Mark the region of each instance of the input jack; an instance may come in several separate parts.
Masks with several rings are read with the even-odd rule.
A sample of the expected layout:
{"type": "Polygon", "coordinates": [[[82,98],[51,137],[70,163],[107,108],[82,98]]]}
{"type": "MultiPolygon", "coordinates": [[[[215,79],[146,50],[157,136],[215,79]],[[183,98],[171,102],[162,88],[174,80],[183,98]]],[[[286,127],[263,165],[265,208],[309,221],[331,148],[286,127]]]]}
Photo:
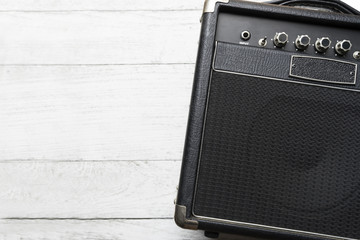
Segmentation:
{"type": "Polygon", "coordinates": [[[243,31],[241,34],[241,39],[246,41],[250,39],[251,35],[252,34],[248,31],[243,31]]]}

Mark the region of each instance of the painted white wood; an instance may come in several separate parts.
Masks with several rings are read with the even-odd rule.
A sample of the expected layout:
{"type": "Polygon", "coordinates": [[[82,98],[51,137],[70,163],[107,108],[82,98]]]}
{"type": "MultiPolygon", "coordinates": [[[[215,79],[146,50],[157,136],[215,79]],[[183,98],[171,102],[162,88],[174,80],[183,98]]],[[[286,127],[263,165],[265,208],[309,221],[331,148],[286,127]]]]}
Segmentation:
{"type": "Polygon", "coordinates": [[[181,161],[122,161],[56,162],[40,161],[18,162],[0,162],[0,218],[84,218],[88,219],[99,218],[172,218],[174,213],[174,200],[176,196],[176,187],[178,183],[181,161]]]}
{"type": "Polygon", "coordinates": [[[198,21],[201,14],[199,10],[190,10],[186,11],[130,11],[108,12],[0,12],[0,28],[2,32],[0,43],[0,64],[120,64],[153,63],[191,63],[195,62],[196,44],[199,33],[200,25],[198,21]]]}
{"type": "Polygon", "coordinates": [[[146,160],[181,159],[186,128],[194,69],[194,65],[159,65],[91,66],[0,66],[0,160],[20,160],[24,159],[61,160],[146,160]]]}
{"type": "Polygon", "coordinates": [[[360,10],[360,2],[357,0],[341,0],[344,2],[357,9],[360,10]]]}
{"type": "Polygon", "coordinates": [[[201,231],[184,230],[176,226],[172,219],[160,219],[158,220],[123,220],[101,221],[78,221],[74,220],[58,221],[35,220],[31,221],[27,220],[23,221],[10,220],[0,221],[0,239],[5,240],[16,240],[20,239],[33,240],[62,240],[66,239],[79,240],[83,239],[102,240],[147,240],[151,239],[166,240],[187,240],[191,239],[202,240],[207,240],[201,231]]]}
{"type": "Polygon", "coordinates": [[[75,11],[80,10],[113,11],[136,10],[183,10],[194,9],[201,10],[203,5],[203,0],[174,0],[170,1],[162,0],[95,0],[88,0],[84,1],[78,0],[0,0],[0,11],[75,11]]]}
{"type": "Polygon", "coordinates": [[[1,31],[0,46],[0,65],[9,64],[107,64],[182,63],[195,63],[200,26],[199,19],[202,11],[196,10],[188,11],[130,11],[108,12],[0,12],[0,27],[1,31]]]}
{"type": "MultiPolygon", "coordinates": [[[[99,240],[147,240],[151,239],[168,240],[210,240],[204,236],[203,231],[186,230],[177,227],[172,219],[151,219],[149,220],[117,220],[89,221],[67,220],[60,221],[56,220],[48,221],[50,220],[0,220],[0,239],[5,240],[15,240],[19,239],[34,240],[42,239],[46,240],[50,239],[55,240],[71,239],[76,240],[86,239],[99,240]]],[[[265,240],[259,238],[243,237],[227,235],[220,235],[219,240],[265,240]]]]}
{"type": "MultiPolygon", "coordinates": [[[[68,220],[4,220],[0,221],[0,238],[3,240],[13,240],[17,239],[36,240],[40,239],[49,240],[47,239],[56,240],[70,239],[77,240],[83,239],[104,240],[127,240],[131,239],[140,240],[157,239],[162,240],[210,240],[204,236],[203,231],[186,230],[178,228],[172,219],[152,219],[148,220],[96,220],[90,221],[68,220]]],[[[221,234],[218,240],[264,240],[264,239],[221,234]]]]}
{"type": "MultiPolygon", "coordinates": [[[[85,1],[77,0],[0,0],[0,11],[107,11],[144,10],[148,11],[151,10],[186,10],[195,9],[201,11],[203,7],[203,0],[174,0],[170,1],[158,0],[141,0],[143,1],[135,0],[89,0],[85,1]]],[[[255,2],[262,2],[262,0],[252,0],[255,2]]],[[[355,0],[347,0],[350,1],[357,1],[355,0]]]]}

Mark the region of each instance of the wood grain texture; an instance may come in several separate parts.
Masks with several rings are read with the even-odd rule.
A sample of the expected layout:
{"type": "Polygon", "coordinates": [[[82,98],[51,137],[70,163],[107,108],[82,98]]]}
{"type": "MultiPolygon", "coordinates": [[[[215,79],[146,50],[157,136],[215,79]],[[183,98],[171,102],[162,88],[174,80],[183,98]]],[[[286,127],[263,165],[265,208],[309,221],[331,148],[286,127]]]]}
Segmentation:
{"type": "Polygon", "coordinates": [[[113,11],[136,10],[182,10],[195,9],[201,11],[203,4],[203,0],[174,0],[170,1],[158,0],[120,0],[88,0],[84,1],[78,0],[7,0],[0,0],[0,11],[80,11],[84,10],[99,11],[113,11]]]}
{"type": "Polygon", "coordinates": [[[133,219],[140,218],[172,218],[174,213],[174,200],[176,196],[176,187],[179,177],[180,161],[127,161],[119,162],[115,161],[83,162],[47,162],[32,161],[28,162],[0,162],[0,218],[79,218],[83,219],[106,218],[128,218],[133,219]]]}
{"type": "MultiPolygon", "coordinates": [[[[83,239],[102,240],[147,240],[151,239],[168,240],[210,240],[204,236],[203,231],[184,230],[177,227],[172,219],[152,219],[150,220],[94,220],[90,221],[68,220],[0,220],[0,239],[5,240],[13,240],[17,239],[32,240],[36,240],[40,239],[45,240],[63,240],[68,239],[79,240],[83,239]]],[[[245,237],[221,234],[218,240],[265,240],[259,238],[245,237]]]]}
{"type": "Polygon", "coordinates": [[[123,220],[101,221],[81,221],[71,220],[63,221],[55,220],[51,221],[41,220],[25,220],[21,221],[11,220],[0,221],[0,239],[5,240],[25,239],[28,240],[66,240],[70,239],[75,240],[87,239],[98,240],[147,240],[151,239],[168,240],[207,240],[201,231],[196,231],[184,230],[177,227],[172,219],[158,220],[123,220]]]}
{"type": "MultiPolygon", "coordinates": [[[[79,240],[83,239],[102,240],[147,240],[151,239],[166,240],[210,240],[204,236],[203,231],[184,230],[177,227],[172,219],[152,219],[150,220],[121,220],[101,221],[97,220],[89,221],[67,220],[20,220],[0,220],[0,239],[5,240],[23,239],[26,240],[36,240],[40,239],[45,240],[63,240],[68,239],[79,240]]],[[[260,238],[245,237],[229,235],[224,234],[219,236],[218,240],[265,240],[260,238]]]]}
{"type": "Polygon", "coordinates": [[[0,66],[0,147],[0,160],[24,160],[28,159],[45,160],[148,160],[181,159],[182,154],[193,75],[194,65],[147,65],[135,66],[0,66]]]}
{"type": "MultiPolygon", "coordinates": [[[[6,0],[0,0],[0,11],[109,11],[144,10],[148,11],[165,10],[177,10],[177,11],[193,9],[201,11],[203,7],[203,0],[174,0],[170,1],[158,0],[141,0],[143,1],[135,0],[89,0],[85,1],[77,0],[6,0]]],[[[251,0],[255,2],[260,2],[263,0],[251,0]]],[[[357,0],[344,0],[348,2],[351,1],[355,2],[357,0]]]]}
{"type": "Polygon", "coordinates": [[[47,65],[56,64],[140,64],[148,63],[152,64],[161,63],[195,63],[200,26],[199,19],[201,14],[198,10],[190,11],[132,11],[108,12],[0,12],[0,27],[2,34],[0,40],[0,64],[43,64],[47,65]]]}

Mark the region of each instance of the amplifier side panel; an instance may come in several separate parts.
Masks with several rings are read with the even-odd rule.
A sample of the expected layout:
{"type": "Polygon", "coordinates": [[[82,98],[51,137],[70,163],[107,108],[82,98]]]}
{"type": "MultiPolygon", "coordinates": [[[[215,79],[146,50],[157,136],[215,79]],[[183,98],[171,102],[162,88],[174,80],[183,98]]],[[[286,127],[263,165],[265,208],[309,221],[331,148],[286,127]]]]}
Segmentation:
{"type": "Polygon", "coordinates": [[[207,102],[209,81],[211,72],[211,67],[213,54],[213,50],[215,45],[215,37],[217,17],[217,13],[205,13],[202,17],[202,24],[195,72],[191,102],[190,106],[188,123],[183,156],[182,166],[179,185],[178,194],[176,201],[176,206],[175,219],[177,224],[181,227],[185,228],[196,229],[198,224],[197,220],[193,220],[191,209],[193,205],[193,198],[197,173],[198,162],[200,150],[201,138],[203,129],[204,115],[207,102]]]}

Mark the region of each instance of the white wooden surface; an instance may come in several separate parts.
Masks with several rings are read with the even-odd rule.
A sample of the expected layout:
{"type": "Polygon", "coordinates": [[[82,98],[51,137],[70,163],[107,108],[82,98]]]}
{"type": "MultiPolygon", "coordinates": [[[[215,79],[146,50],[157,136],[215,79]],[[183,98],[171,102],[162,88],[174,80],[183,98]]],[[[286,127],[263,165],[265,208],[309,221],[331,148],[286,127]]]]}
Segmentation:
{"type": "MultiPolygon", "coordinates": [[[[130,239],[141,240],[150,239],[179,240],[192,239],[205,240],[201,232],[181,230],[172,221],[173,205],[179,175],[199,32],[202,0],[141,0],[0,0],[0,239],[130,239]]],[[[346,1],[356,6],[354,1],[346,1]]]]}
{"type": "Polygon", "coordinates": [[[194,68],[193,64],[158,64],[132,65],[60,65],[42,65],[0,66],[0,144],[0,160],[164,160],[180,160],[182,152],[194,68]]]}

